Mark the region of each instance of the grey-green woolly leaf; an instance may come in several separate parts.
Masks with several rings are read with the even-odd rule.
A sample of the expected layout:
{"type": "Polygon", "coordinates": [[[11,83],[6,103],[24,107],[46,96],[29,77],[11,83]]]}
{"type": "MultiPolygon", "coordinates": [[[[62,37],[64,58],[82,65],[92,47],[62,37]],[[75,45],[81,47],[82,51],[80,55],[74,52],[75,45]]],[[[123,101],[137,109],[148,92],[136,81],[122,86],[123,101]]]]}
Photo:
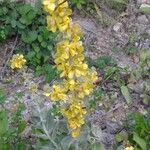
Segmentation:
{"type": "Polygon", "coordinates": [[[8,128],[8,119],[7,112],[5,110],[1,110],[3,111],[0,111],[0,137],[4,135],[2,134],[6,134],[4,133],[7,132],[8,128]]]}
{"type": "Polygon", "coordinates": [[[146,141],[140,137],[137,133],[134,133],[133,138],[133,139],[142,149],[143,150],[147,150],[146,143],[146,141]]]}
{"type": "Polygon", "coordinates": [[[128,86],[121,86],[121,90],[122,94],[124,97],[127,103],[130,104],[132,101],[129,91],[127,87],[128,86]]]}
{"type": "Polygon", "coordinates": [[[91,150],[105,150],[104,146],[102,146],[104,145],[99,143],[95,143],[91,146],[91,150]]]}
{"type": "Polygon", "coordinates": [[[102,139],[102,134],[101,127],[97,125],[92,125],[92,128],[91,129],[94,136],[100,139],[101,142],[102,139]]]}
{"type": "Polygon", "coordinates": [[[141,5],[139,10],[142,12],[146,13],[150,13],[150,5],[146,4],[143,4],[141,5]]]}
{"type": "Polygon", "coordinates": [[[73,140],[71,136],[66,136],[62,139],[61,144],[62,150],[68,150],[73,142],[73,140]]]}

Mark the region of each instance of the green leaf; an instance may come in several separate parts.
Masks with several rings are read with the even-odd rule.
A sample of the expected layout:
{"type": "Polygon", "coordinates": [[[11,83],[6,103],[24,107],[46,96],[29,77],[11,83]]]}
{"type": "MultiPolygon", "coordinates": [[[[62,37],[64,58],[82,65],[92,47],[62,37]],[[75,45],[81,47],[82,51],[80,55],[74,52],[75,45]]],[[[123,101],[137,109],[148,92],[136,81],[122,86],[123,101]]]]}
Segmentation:
{"type": "Polygon", "coordinates": [[[10,150],[10,144],[6,143],[8,144],[5,144],[0,142],[0,150],[10,150]]]}
{"type": "Polygon", "coordinates": [[[61,147],[62,145],[63,150],[68,150],[70,147],[73,141],[71,137],[70,136],[66,136],[62,139],[61,143],[61,147]]]}
{"type": "Polygon", "coordinates": [[[99,143],[95,143],[91,146],[91,150],[105,150],[103,145],[99,143]]]}
{"type": "Polygon", "coordinates": [[[21,121],[18,125],[18,133],[20,133],[24,131],[26,127],[26,122],[25,121],[21,121]]]}
{"type": "Polygon", "coordinates": [[[22,4],[19,8],[19,5],[17,9],[21,15],[26,15],[31,9],[32,11],[32,6],[29,4],[25,4],[27,5],[22,4]]]}
{"type": "Polygon", "coordinates": [[[124,97],[127,103],[130,104],[132,101],[129,91],[127,87],[128,86],[121,86],[121,90],[122,94],[124,97]]]}
{"type": "Polygon", "coordinates": [[[38,41],[41,42],[43,41],[43,39],[41,35],[38,36],[38,41]]]}
{"type": "Polygon", "coordinates": [[[46,80],[48,82],[55,78],[57,75],[56,70],[53,65],[46,64],[44,67],[44,69],[46,73],[45,81],[46,80]]]}
{"type": "Polygon", "coordinates": [[[4,91],[5,90],[0,89],[0,104],[4,103],[4,102],[6,99],[6,95],[4,91]]]}
{"type": "Polygon", "coordinates": [[[16,20],[12,20],[11,23],[12,27],[15,28],[17,24],[16,20]]]}
{"type": "Polygon", "coordinates": [[[24,32],[22,33],[22,37],[21,37],[24,42],[30,44],[34,41],[36,40],[38,35],[36,31],[31,31],[27,32],[28,33],[24,32]]]}
{"type": "Polygon", "coordinates": [[[45,48],[46,48],[47,44],[44,40],[41,44],[42,47],[45,48]]]}
{"type": "Polygon", "coordinates": [[[123,4],[127,4],[125,0],[113,0],[114,2],[123,4]]]}
{"type": "Polygon", "coordinates": [[[21,29],[25,29],[26,27],[26,26],[18,21],[17,23],[17,27],[21,29]]]}
{"type": "Polygon", "coordinates": [[[40,76],[43,72],[43,68],[41,66],[37,66],[36,69],[35,75],[38,76],[40,76]]]}
{"type": "Polygon", "coordinates": [[[16,145],[16,146],[15,150],[26,150],[26,143],[23,141],[19,141],[16,145]]]}
{"type": "Polygon", "coordinates": [[[28,20],[26,16],[24,16],[19,19],[20,23],[25,24],[23,25],[28,25],[28,20]]]}
{"type": "Polygon", "coordinates": [[[146,13],[150,13],[150,5],[146,4],[143,4],[141,5],[139,10],[142,12],[146,13]]]}
{"type": "Polygon", "coordinates": [[[143,150],[147,150],[146,143],[146,141],[140,137],[139,136],[136,132],[135,134],[134,132],[133,139],[142,149],[143,150]]]}
{"type": "Polygon", "coordinates": [[[45,125],[47,130],[48,130],[49,134],[53,131],[53,126],[54,128],[55,124],[54,118],[55,120],[54,116],[51,115],[50,111],[48,111],[48,113],[46,115],[46,121],[45,125]]]}
{"type": "Polygon", "coordinates": [[[125,139],[125,135],[123,133],[119,133],[115,135],[115,138],[117,142],[121,142],[125,139]]]}
{"type": "Polygon", "coordinates": [[[5,110],[1,110],[3,111],[0,111],[0,137],[4,135],[2,134],[5,134],[8,129],[8,119],[7,112],[5,110]]]}

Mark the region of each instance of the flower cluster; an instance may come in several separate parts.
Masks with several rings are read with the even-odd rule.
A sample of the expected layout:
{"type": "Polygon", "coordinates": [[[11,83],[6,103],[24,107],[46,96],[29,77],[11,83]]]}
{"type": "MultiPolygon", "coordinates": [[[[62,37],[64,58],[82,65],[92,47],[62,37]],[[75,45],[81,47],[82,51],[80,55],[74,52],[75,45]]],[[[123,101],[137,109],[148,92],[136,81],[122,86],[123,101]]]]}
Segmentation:
{"type": "Polygon", "coordinates": [[[70,16],[72,12],[71,9],[68,8],[68,3],[63,0],[45,0],[43,1],[44,9],[45,11],[49,13],[49,16],[48,14],[47,19],[48,29],[53,32],[56,32],[57,28],[58,29],[62,32],[66,30],[68,28],[70,21],[69,15],[70,16]]]}
{"type": "Polygon", "coordinates": [[[97,72],[93,69],[89,69],[87,63],[85,62],[85,58],[83,53],[84,51],[84,47],[81,38],[83,34],[79,24],[73,23],[70,17],[72,12],[66,0],[43,0],[44,10],[48,13],[47,20],[47,26],[48,30],[53,32],[60,31],[62,34],[62,38],[63,40],[59,42],[56,46],[56,52],[54,56],[54,61],[56,65],[57,70],[60,72],[60,76],[63,80],[57,84],[54,84],[50,92],[43,93],[52,100],[55,101],[61,101],[62,103],[61,107],[61,111],[64,116],[67,120],[70,128],[72,137],[77,137],[80,133],[81,126],[85,123],[85,116],[86,112],[84,100],[86,95],[87,96],[92,92],[94,87],[94,83],[97,79],[97,72]]]}
{"type": "Polygon", "coordinates": [[[13,69],[20,69],[25,65],[26,61],[24,58],[25,57],[21,54],[15,54],[17,55],[13,55],[12,59],[10,61],[11,65],[9,66],[13,69]]]}
{"type": "Polygon", "coordinates": [[[72,137],[76,137],[80,134],[80,130],[79,130],[81,126],[85,123],[84,118],[85,113],[86,115],[86,110],[87,109],[83,108],[82,104],[77,102],[76,100],[74,103],[73,101],[67,109],[63,110],[62,111],[64,115],[68,120],[69,127],[74,130],[72,131],[71,135],[72,133],[72,137]]]}

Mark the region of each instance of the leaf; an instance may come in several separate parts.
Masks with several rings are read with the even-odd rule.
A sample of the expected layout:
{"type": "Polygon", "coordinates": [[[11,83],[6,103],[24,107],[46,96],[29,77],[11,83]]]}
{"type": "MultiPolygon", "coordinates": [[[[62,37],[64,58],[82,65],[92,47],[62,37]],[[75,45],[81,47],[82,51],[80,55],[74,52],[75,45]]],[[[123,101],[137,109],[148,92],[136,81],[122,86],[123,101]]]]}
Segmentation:
{"type": "Polygon", "coordinates": [[[17,24],[16,20],[12,20],[11,23],[12,27],[15,28],[17,24]]]}
{"type": "Polygon", "coordinates": [[[125,0],[113,0],[114,2],[123,4],[127,4],[125,0]]]}
{"type": "Polygon", "coordinates": [[[95,143],[91,146],[91,150],[105,150],[103,145],[99,143],[95,143]]]}
{"type": "Polygon", "coordinates": [[[127,103],[130,104],[132,101],[130,94],[128,90],[127,86],[121,86],[121,90],[122,94],[124,97],[127,103]]]}
{"type": "Polygon", "coordinates": [[[45,80],[47,81],[51,81],[53,79],[57,76],[57,74],[56,70],[53,65],[46,64],[44,67],[45,73],[46,71],[46,76],[45,80]]]}
{"type": "Polygon", "coordinates": [[[6,96],[5,92],[1,89],[0,90],[0,104],[4,103],[5,99],[6,101],[6,96]]]}
{"type": "Polygon", "coordinates": [[[115,138],[117,142],[121,142],[125,139],[125,135],[123,133],[119,133],[115,135],[115,138]]]}
{"type": "Polygon", "coordinates": [[[38,35],[36,31],[28,31],[27,33],[25,32],[22,33],[22,37],[21,37],[24,42],[30,44],[34,41],[36,40],[38,35]]]}
{"type": "Polygon", "coordinates": [[[41,46],[44,48],[46,48],[47,44],[44,40],[42,43],[41,41],[41,46]]]}
{"type": "Polygon", "coordinates": [[[31,9],[32,11],[32,6],[30,4],[26,4],[26,5],[23,4],[19,6],[18,7],[17,9],[21,15],[26,15],[31,9]]]}
{"type": "Polygon", "coordinates": [[[36,69],[35,75],[38,76],[40,76],[43,72],[43,68],[41,66],[37,66],[36,69]]]}
{"type": "Polygon", "coordinates": [[[143,4],[141,5],[139,10],[142,12],[146,13],[150,13],[150,5],[148,4],[143,4]]]}
{"type": "Polygon", "coordinates": [[[0,150],[10,150],[10,144],[6,143],[8,144],[1,143],[1,140],[0,142],[0,150]]]}
{"type": "Polygon", "coordinates": [[[18,21],[17,23],[17,27],[21,29],[25,29],[26,27],[26,26],[18,21]]]}
{"type": "Polygon", "coordinates": [[[55,120],[54,116],[51,115],[50,111],[48,111],[46,115],[46,123],[45,124],[46,128],[49,132],[50,135],[55,125],[54,118],[55,120]]]}
{"type": "Polygon", "coordinates": [[[26,143],[23,141],[19,141],[16,145],[16,146],[15,150],[26,150],[26,143]]]}
{"type": "Polygon", "coordinates": [[[65,136],[62,140],[61,142],[62,150],[68,150],[70,147],[73,141],[71,137],[69,136],[65,136]]]}
{"type": "Polygon", "coordinates": [[[24,131],[26,127],[26,122],[25,121],[21,121],[18,125],[18,132],[20,133],[24,131]]]}
{"type": "Polygon", "coordinates": [[[5,132],[6,134],[6,132],[8,129],[8,119],[7,112],[5,110],[1,110],[3,111],[0,111],[0,136],[2,136],[5,132]]]}
{"type": "Polygon", "coordinates": [[[143,150],[147,150],[146,145],[146,141],[140,137],[139,136],[136,132],[135,134],[134,132],[133,139],[142,149],[143,150]]]}
{"type": "Polygon", "coordinates": [[[38,41],[41,42],[43,41],[43,38],[40,34],[38,37],[38,41]]]}

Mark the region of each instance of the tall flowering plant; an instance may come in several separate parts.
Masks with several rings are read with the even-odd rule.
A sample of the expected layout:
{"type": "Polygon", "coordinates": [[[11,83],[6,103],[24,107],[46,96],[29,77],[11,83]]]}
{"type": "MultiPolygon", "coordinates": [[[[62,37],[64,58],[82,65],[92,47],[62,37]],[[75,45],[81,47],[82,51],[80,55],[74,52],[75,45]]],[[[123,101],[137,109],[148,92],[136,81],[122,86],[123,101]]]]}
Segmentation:
{"type": "Polygon", "coordinates": [[[73,11],[69,7],[68,2],[65,0],[43,0],[44,9],[47,13],[47,26],[48,30],[54,32],[59,31],[62,35],[62,40],[56,46],[56,52],[54,56],[54,60],[57,69],[60,73],[60,78],[62,78],[61,82],[55,83],[52,87],[51,91],[47,92],[44,92],[44,95],[48,97],[53,101],[58,101],[61,103],[60,110],[66,119],[71,132],[72,137],[77,137],[80,133],[82,125],[85,124],[85,116],[87,112],[85,104],[85,97],[89,95],[93,91],[94,85],[97,79],[97,74],[95,70],[89,68],[85,61],[84,51],[84,47],[81,38],[83,34],[79,24],[73,23],[70,17],[73,11]]]}

